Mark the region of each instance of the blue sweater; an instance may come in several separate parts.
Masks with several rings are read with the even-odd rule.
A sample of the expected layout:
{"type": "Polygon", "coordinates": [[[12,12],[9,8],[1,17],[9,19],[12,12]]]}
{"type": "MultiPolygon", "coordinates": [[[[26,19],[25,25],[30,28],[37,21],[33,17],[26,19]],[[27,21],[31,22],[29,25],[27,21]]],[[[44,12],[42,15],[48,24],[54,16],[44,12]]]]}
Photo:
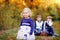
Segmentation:
{"type": "Polygon", "coordinates": [[[21,21],[20,27],[21,26],[27,26],[31,27],[30,34],[31,36],[34,30],[34,25],[35,27],[34,22],[31,18],[25,19],[24,17],[21,21]]]}

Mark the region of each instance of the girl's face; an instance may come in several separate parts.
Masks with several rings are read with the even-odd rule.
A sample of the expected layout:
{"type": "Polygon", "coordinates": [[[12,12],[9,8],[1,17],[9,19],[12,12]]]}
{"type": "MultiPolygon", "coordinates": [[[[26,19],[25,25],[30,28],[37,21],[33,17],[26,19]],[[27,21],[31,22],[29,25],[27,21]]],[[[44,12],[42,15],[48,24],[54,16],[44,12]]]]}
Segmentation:
{"type": "Polygon", "coordinates": [[[26,12],[24,12],[23,15],[24,18],[26,18],[30,16],[30,14],[26,12]]]}
{"type": "Polygon", "coordinates": [[[41,17],[37,17],[37,21],[41,21],[42,18],[41,17]]]}

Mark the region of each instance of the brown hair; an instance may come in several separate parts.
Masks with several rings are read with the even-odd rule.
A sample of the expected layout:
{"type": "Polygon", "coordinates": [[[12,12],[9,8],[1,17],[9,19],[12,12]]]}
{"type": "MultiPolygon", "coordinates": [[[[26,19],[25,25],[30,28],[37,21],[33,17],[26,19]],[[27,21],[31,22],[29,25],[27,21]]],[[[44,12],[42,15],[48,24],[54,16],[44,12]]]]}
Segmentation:
{"type": "Polygon", "coordinates": [[[52,16],[47,16],[47,20],[48,18],[51,19],[52,19],[52,16]]]}
{"type": "Polygon", "coordinates": [[[41,15],[37,15],[36,18],[40,17],[41,18],[43,17],[41,15]]]}

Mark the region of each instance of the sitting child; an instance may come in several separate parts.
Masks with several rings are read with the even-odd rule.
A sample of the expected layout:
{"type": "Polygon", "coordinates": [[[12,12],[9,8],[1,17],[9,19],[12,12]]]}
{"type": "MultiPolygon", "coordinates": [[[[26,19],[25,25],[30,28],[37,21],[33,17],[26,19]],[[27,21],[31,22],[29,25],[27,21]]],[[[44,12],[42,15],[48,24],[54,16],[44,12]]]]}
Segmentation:
{"type": "Polygon", "coordinates": [[[41,15],[37,15],[37,19],[35,23],[35,35],[40,35],[42,31],[43,25],[43,23],[41,15]]]}
{"type": "Polygon", "coordinates": [[[53,25],[52,18],[53,17],[49,16],[47,17],[47,21],[44,22],[44,27],[45,27],[44,31],[46,32],[48,36],[54,36],[54,31],[52,25],[53,25]]]}

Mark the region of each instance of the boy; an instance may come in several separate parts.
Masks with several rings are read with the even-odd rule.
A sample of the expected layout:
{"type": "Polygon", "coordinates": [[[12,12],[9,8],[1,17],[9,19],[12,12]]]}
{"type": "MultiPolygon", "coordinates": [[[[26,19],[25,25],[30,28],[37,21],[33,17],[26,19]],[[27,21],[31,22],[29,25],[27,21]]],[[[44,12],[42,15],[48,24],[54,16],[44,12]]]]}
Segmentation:
{"type": "Polygon", "coordinates": [[[54,36],[54,31],[52,25],[53,25],[52,18],[51,16],[48,16],[46,21],[44,23],[44,30],[47,34],[49,36],[54,36]]]}
{"type": "Polygon", "coordinates": [[[43,26],[43,23],[41,15],[37,15],[36,21],[35,24],[35,35],[40,35],[43,29],[42,30],[43,26]]]}

